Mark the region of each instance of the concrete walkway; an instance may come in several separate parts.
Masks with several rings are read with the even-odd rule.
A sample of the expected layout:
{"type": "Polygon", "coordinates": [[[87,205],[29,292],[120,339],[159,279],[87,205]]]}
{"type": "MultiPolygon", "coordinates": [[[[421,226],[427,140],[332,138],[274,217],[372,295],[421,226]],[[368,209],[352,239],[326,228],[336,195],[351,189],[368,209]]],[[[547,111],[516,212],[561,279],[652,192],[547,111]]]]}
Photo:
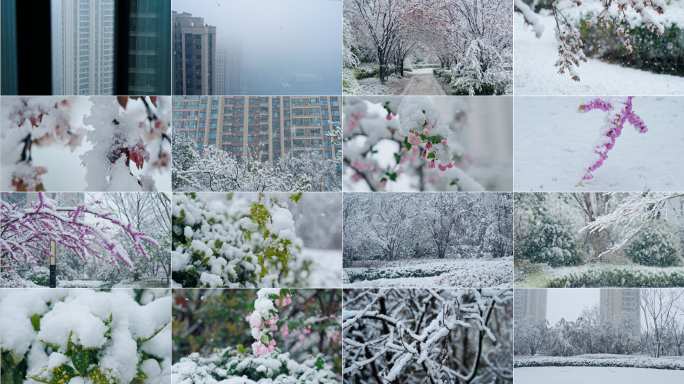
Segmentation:
{"type": "Polygon", "coordinates": [[[446,94],[442,88],[437,82],[432,74],[413,74],[409,82],[403,90],[400,95],[433,95],[446,96],[446,94]]]}

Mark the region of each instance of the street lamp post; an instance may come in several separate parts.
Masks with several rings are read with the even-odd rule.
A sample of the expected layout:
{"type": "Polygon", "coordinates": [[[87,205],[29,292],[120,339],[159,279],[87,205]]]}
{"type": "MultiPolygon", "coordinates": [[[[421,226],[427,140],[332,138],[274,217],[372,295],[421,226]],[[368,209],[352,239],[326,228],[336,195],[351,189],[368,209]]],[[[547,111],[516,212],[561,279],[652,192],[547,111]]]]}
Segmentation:
{"type": "Polygon", "coordinates": [[[56,245],[55,241],[50,241],[50,279],[49,283],[50,288],[56,288],[57,283],[56,272],[56,245]]]}

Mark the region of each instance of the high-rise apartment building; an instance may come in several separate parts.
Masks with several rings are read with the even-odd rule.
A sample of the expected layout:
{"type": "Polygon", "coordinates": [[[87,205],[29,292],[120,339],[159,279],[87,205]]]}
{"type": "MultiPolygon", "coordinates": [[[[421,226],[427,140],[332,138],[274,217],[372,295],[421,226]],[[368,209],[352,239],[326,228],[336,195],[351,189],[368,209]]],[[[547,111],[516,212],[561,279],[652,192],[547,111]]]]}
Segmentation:
{"type": "Polygon", "coordinates": [[[171,82],[171,59],[170,28],[171,2],[166,0],[148,0],[134,2],[130,13],[129,40],[128,80],[127,91],[129,95],[157,95],[170,94],[171,82]]]}
{"type": "Polygon", "coordinates": [[[61,7],[52,14],[55,25],[60,30],[55,32],[60,40],[54,47],[62,51],[53,52],[56,80],[53,86],[53,93],[68,95],[102,95],[113,94],[114,58],[114,10],[115,0],[62,0],[56,4],[61,7]]]}
{"type": "Polygon", "coordinates": [[[340,97],[330,96],[248,96],[174,96],[173,107],[174,135],[182,135],[196,141],[196,148],[212,146],[220,148],[241,161],[246,156],[256,153],[262,162],[275,162],[287,153],[298,156],[305,152],[313,152],[323,158],[331,159],[339,148],[333,146],[331,134],[333,127],[340,126],[340,97]]]}
{"type": "Polygon", "coordinates": [[[540,320],[547,319],[547,289],[516,289],[514,292],[514,322],[521,322],[526,319],[529,324],[533,324],[540,320]]]}
{"type": "Polygon", "coordinates": [[[606,321],[610,321],[617,325],[621,323],[628,327],[633,335],[638,338],[641,333],[641,324],[640,289],[622,289],[610,288],[600,290],[600,311],[602,320],[606,321]]]}
{"type": "Polygon", "coordinates": [[[242,94],[242,54],[240,41],[234,38],[231,38],[228,45],[218,46],[217,65],[217,90],[216,94],[221,95],[238,95],[242,94]]]}
{"type": "Polygon", "coordinates": [[[189,13],[179,13],[172,11],[173,35],[173,95],[212,95],[216,93],[216,61],[217,57],[216,30],[215,26],[205,25],[203,17],[194,17],[189,13]]]}

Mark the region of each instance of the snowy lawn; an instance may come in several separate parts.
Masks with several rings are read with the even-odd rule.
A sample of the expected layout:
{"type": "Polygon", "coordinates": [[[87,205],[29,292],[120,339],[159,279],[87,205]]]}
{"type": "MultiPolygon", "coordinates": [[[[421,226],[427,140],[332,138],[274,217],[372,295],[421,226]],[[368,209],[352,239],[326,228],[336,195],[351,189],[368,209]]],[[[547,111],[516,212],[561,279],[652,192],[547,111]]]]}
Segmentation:
{"type": "Polygon", "coordinates": [[[408,287],[417,288],[440,287],[456,287],[479,288],[488,287],[511,288],[513,284],[513,257],[498,259],[444,259],[402,260],[384,263],[377,268],[344,268],[344,287],[408,287]]]}
{"type": "Polygon", "coordinates": [[[97,288],[101,287],[104,283],[103,281],[95,280],[83,280],[61,281],[61,280],[57,282],[58,288],[97,288]]]}
{"type": "Polygon", "coordinates": [[[684,267],[668,267],[664,268],[635,265],[591,264],[577,267],[565,267],[530,273],[523,279],[516,281],[516,288],[567,288],[610,287],[647,287],[651,288],[660,287],[684,287],[684,267]]]}
{"type": "Polygon", "coordinates": [[[594,111],[580,114],[575,111],[586,98],[574,97],[517,97],[514,104],[515,116],[515,150],[515,191],[643,191],[650,190],[673,191],[684,189],[684,178],[675,176],[683,174],[681,166],[684,162],[684,131],[680,121],[684,114],[684,97],[637,97],[633,99],[633,110],[642,118],[649,130],[645,133],[639,133],[630,126],[626,126],[602,167],[593,172],[594,178],[584,182],[585,188],[575,187],[584,174],[584,166],[599,136],[599,130],[603,125],[604,112],[594,111]]]}
{"type": "MultiPolygon", "coordinates": [[[[398,95],[411,78],[409,77],[399,78],[392,73],[387,79],[386,83],[383,85],[378,77],[367,78],[359,80],[358,82],[361,88],[360,95],[398,95]]],[[[408,74],[411,72],[407,72],[404,74],[408,74]]]]}
{"type": "Polygon", "coordinates": [[[514,368],[531,367],[542,367],[549,366],[558,367],[562,366],[585,367],[623,367],[642,368],[672,370],[684,370],[684,357],[664,356],[660,358],[655,358],[645,355],[638,356],[628,355],[600,354],[589,354],[584,355],[565,357],[539,356],[535,357],[527,356],[514,356],[514,368]]]}
{"type": "Polygon", "coordinates": [[[586,384],[634,384],[657,383],[680,383],[684,382],[684,373],[673,370],[659,370],[642,368],[584,367],[537,367],[533,368],[516,368],[514,372],[515,384],[575,384],[579,383],[586,384]]]}
{"type": "Polygon", "coordinates": [[[131,280],[122,282],[112,285],[103,285],[102,288],[148,288],[169,288],[170,286],[165,277],[159,276],[156,277],[142,278],[136,281],[131,280]]]}
{"type": "Polygon", "coordinates": [[[653,73],[632,68],[623,67],[590,58],[576,69],[581,78],[580,82],[573,81],[568,74],[559,75],[554,65],[558,58],[557,44],[554,35],[555,22],[553,16],[538,15],[545,28],[541,38],[536,38],[530,26],[525,26],[523,16],[515,12],[515,49],[514,55],[515,65],[515,95],[675,95],[684,93],[684,77],[653,73]]]}

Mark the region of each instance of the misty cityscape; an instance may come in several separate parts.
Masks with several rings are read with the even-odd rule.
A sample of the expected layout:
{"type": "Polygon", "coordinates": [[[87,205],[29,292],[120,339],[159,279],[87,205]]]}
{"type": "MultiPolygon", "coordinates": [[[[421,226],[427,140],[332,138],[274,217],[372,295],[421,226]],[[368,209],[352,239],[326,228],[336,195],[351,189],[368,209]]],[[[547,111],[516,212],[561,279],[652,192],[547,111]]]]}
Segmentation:
{"type": "Polygon", "coordinates": [[[342,35],[340,17],[342,1],[300,0],[288,1],[260,0],[245,2],[236,0],[203,2],[179,0],[173,2],[173,95],[270,95],[341,94],[341,53],[339,47],[342,35]]]}

